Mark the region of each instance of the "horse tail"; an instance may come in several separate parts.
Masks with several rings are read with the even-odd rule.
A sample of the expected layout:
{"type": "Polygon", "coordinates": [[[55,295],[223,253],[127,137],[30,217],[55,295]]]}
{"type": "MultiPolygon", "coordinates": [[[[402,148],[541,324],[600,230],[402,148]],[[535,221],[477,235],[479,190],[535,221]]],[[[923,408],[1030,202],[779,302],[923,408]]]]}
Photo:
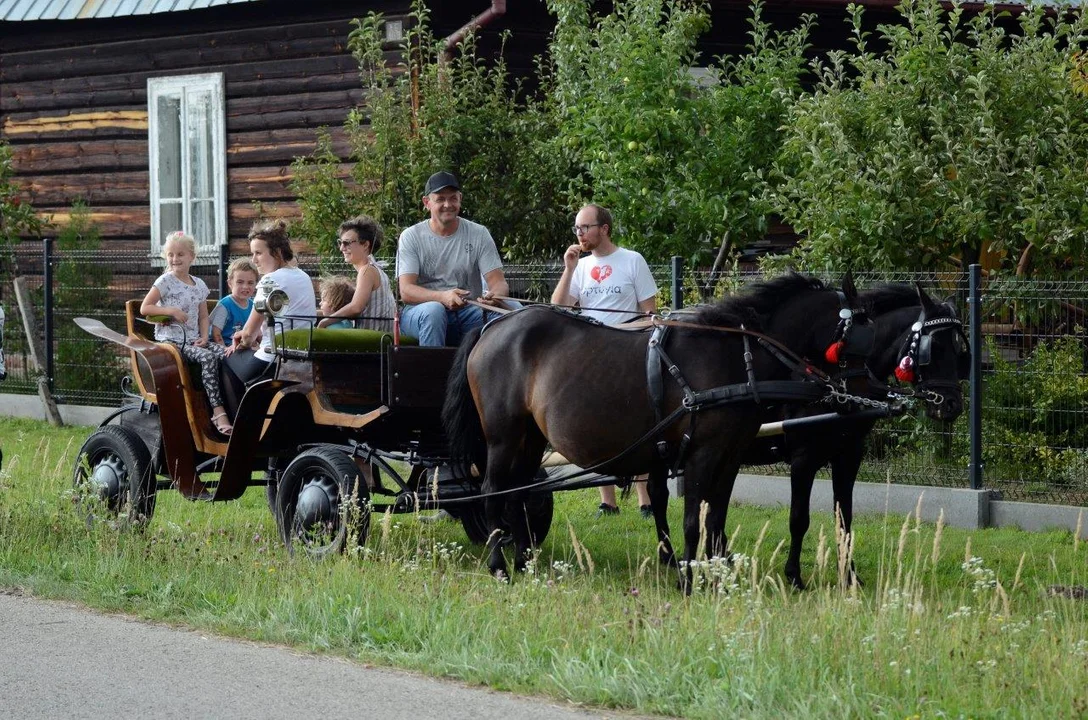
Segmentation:
{"type": "Polygon", "coordinates": [[[486,462],[486,448],[481,421],[472,394],[467,372],[469,356],[481,338],[482,328],[475,328],[465,335],[454,358],[449,377],[442,413],[442,420],[446,430],[451,456],[451,461],[455,471],[466,476],[470,474],[472,464],[476,464],[478,471],[483,474],[486,462]]]}

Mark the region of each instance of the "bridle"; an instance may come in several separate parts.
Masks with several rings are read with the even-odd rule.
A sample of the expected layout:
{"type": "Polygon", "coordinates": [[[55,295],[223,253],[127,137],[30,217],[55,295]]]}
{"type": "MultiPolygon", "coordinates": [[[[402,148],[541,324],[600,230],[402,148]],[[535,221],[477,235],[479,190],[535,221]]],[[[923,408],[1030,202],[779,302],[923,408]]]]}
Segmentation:
{"type": "Polygon", "coordinates": [[[941,393],[959,388],[959,379],[964,377],[969,370],[971,357],[968,340],[953,306],[946,302],[941,305],[949,311],[949,316],[928,319],[924,305],[918,319],[911,327],[910,331],[901,346],[894,374],[899,382],[914,385],[915,395],[937,407],[945,401],[945,395],[941,393]],[[933,336],[942,332],[955,332],[960,338],[964,351],[957,354],[956,381],[939,380],[926,377],[925,369],[931,365],[933,336]]]}
{"type": "Polygon", "coordinates": [[[870,404],[869,399],[847,394],[847,381],[853,377],[872,376],[865,361],[872,351],[875,340],[875,328],[868,318],[868,312],[862,308],[851,308],[845,293],[837,289],[840,307],[839,321],[830,344],[824,352],[825,359],[829,364],[838,365],[839,371],[830,376],[833,389],[828,399],[835,399],[842,403],[853,402],[865,405],[870,404]],[[851,357],[862,359],[854,368],[848,370],[848,361],[851,357]]]}

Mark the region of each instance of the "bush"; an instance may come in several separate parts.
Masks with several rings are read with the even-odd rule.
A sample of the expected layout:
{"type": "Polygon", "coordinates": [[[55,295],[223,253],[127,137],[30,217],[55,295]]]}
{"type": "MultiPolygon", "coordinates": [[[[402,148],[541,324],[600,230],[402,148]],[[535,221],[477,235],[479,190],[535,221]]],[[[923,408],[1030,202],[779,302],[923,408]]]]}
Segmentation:
{"type": "Polygon", "coordinates": [[[117,387],[123,374],[123,365],[104,361],[100,344],[77,327],[69,318],[91,311],[108,307],[110,302],[108,287],[112,278],[112,271],[108,263],[101,261],[88,261],[89,253],[100,249],[100,230],[90,219],[88,207],[81,199],[72,205],[69,222],[56,237],[56,248],[61,259],[56,264],[54,283],[54,303],[56,320],[54,324],[55,349],[54,380],[58,394],[83,391],[103,392],[108,388],[117,387]],[[74,252],[79,254],[65,258],[65,253],[74,252]]]}
{"type": "MultiPolygon", "coordinates": [[[[443,168],[457,174],[464,188],[463,215],[488,227],[508,261],[558,257],[565,246],[569,216],[561,190],[572,172],[562,158],[551,154],[551,140],[557,132],[546,102],[528,98],[511,82],[501,56],[496,63],[478,56],[474,37],[467,37],[454,59],[442,61],[440,44],[429,30],[427,8],[418,0],[413,5],[410,28],[401,47],[405,61],[394,70],[385,63],[381,14],[371,13],[356,22],[348,43],[360,66],[368,106],[353,110],[345,124],[354,164],[350,181],[341,174],[339,162],[326,138],[313,155],[295,162],[296,178],[292,186],[301,201],[303,231],[323,253],[332,253],[338,222],[361,211],[374,216],[392,241],[404,228],[426,217],[420,198],[427,176],[443,168]]],[[[388,241],[386,253],[393,254],[396,243],[388,241]]]]}
{"type": "Polygon", "coordinates": [[[1030,481],[1067,482],[1072,478],[1082,478],[1088,449],[1088,425],[1085,421],[1084,410],[1088,405],[1088,377],[1083,373],[1085,349],[1077,337],[1063,337],[1050,342],[1040,342],[1020,367],[1004,359],[991,341],[988,349],[994,371],[985,384],[986,409],[983,415],[983,458],[989,470],[998,476],[1030,481]]]}
{"type": "Polygon", "coordinates": [[[623,235],[622,244],[642,252],[650,262],[666,262],[671,255],[681,255],[694,265],[709,265],[725,245],[724,257],[765,236],[768,207],[761,199],[763,181],[780,144],[780,127],[790,101],[799,93],[811,18],[806,17],[797,31],[775,34],[761,18],[762,4],[753,5],[748,55],[709,64],[705,78],[697,79],[691,68],[702,63],[695,44],[710,27],[706,3],[686,0],[631,0],[616,3],[611,15],[593,17],[588,0],[548,0],[557,23],[551,50],[556,68],[556,94],[562,119],[557,152],[572,152],[585,170],[570,189],[576,196],[606,205],[614,212],[623,235]]]}
{"type": "Polygon", "coordinates": [[[938,269],[985,260],[992,267],[1014,269],[1030,246],[1038,264],[1060,269],[1084,254],[1088,227],[1088,205],[1084,198],[1083,171],[1088,163],[1088,97],[1076,90],[1069,76],[1077,60],[1074,51],[1085,43],[1088,23],[1083,12],[1054,12],[1040,4],[1029,5],[1013,22],[989,6],[968,20],[959,4],[946,11],[939,0],[907,0],[899,7],[904,24],[879,26],[879,36],[888,49],[879,54],[870,49],[862,25],[863,9],[851,6],[856,50],[832,53],[826,61],[813,64],[819,81],[814,93],[793,105],[787,120],[787,137],[777,165],[772,199],[786,221],[804,236],[793,257],[820,268],[938,269]]]}

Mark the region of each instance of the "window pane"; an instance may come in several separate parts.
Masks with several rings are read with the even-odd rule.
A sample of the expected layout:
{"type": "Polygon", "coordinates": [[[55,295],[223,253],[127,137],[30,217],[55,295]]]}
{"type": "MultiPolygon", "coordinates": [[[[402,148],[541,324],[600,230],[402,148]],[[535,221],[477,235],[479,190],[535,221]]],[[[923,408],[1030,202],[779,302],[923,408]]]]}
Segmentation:
{"type": "Polygon", "coordinates": [[[190,93],[187,98],[187,132],[189,145],[192,199],[209,198],[213,196],[213,166],[212,151],[213,147],[212,132],[213,127],[211,94],[206,92],[190,93]]]}
{"type": "Polygon", "coordinates": [[[159,232],[157,240],[160,244],[164,242],[167,235],[174,231],[182,229],[182,207],[180,203],[162,203],[160,207],[159,217],[160,221],[159,232]]]}
{"type": "Polygon", "coordinates": [[[159,195],[161,199],[180,199],[182,195],[181,172],[180,97],[159,96],[157,109],[158,165],[159,195]]]}
{"type": "Polygon", "coordinates": [[[194,202],[191,206],[192,234],[199,246],[215,245],[216,239],[213,210],[214,206],[212,200],[194,202]]]}

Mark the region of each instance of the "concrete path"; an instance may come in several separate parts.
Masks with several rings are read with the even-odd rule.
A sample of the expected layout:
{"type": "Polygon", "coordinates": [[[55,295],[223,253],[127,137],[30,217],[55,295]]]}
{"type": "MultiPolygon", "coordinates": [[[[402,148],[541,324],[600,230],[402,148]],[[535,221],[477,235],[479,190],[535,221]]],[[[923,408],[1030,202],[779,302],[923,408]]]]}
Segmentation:
{"type": "Polygon", "coordinates": [[[181,718],[280,719],[364,717],[386,719],[542,720],[596,717],[632,717],[621,713],[587,712],[562,706],[554,701],[512,696],[395,671],[379,670],[333,658],[301,654],[287,649],[233,640],[97,613],[72,605],[0,593],[0,719],[36,720],[40,718],[181,718]]]}

